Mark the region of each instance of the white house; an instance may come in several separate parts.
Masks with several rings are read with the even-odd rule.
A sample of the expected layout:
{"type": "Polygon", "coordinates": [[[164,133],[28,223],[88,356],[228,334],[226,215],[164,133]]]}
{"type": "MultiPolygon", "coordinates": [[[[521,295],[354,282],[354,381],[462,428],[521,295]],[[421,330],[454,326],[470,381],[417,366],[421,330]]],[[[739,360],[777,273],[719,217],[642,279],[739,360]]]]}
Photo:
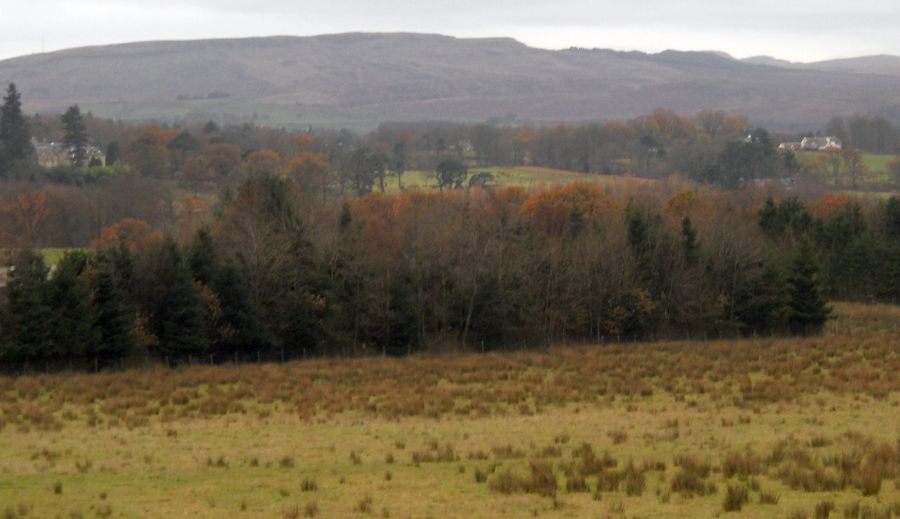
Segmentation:
{"type": "Polygon", "coordinates": [[[840,139],[832,136],[827,136],[823,137],[805,137],[800,144],[802,150],[817,151],[840,150],[842,147],[842,143],[840,139]]]}

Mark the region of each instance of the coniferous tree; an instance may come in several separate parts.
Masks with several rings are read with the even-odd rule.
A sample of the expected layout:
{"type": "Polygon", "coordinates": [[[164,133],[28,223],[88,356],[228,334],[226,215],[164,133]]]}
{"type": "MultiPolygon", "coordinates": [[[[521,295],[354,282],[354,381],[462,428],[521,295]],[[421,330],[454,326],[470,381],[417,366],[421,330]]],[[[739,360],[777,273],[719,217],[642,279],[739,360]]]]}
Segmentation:
{"type": "Polygon", "coordinates": [[[252,358],[258,352],[271,350],[272,343],[263,325],[259,310],[251,301],[245,286],[236,269],[226,266],[218,269],[211,287],[218,297],[221,312],[220,323],[212,338],[212,348],[222,359],[236,356],[240,359],[252,358]]]}
{"type": "Polygon", "coordinates": [[[147,310],[150,315],[151,331],[158,341],[157,353],[161,359],[167,357],[174,361],[200,356],[207,352],[208,343],[205,327],[205,311],[204,302],[176,242],[170,237],[166,237],[153,254],[152,263],[145,272],[141,284],[146,298],[147,310]]]}
{"type": "Polygon", "coordinates": [[[117,280],[118,276],[114,262],[109,258],[98,258],[95,267],[95,272],[93,280],[93,300],[95,316],[95,327],[99,337],[94,349],[86,353],[86,360],[90,361],[92,357],[102,366],[127,356],[133,349],[135,345],[134,318],[133,311],[127,301],[122,282],[117,280]]]}
{"type": "Polygon", "coordinates": [[[690,218],[686,216],[682,221],[682,228],[681,232],[682,238],[682,245],[685,261],[688,265],[692,265],[696,264],[699,254],[699,244],[697,240],[697,234],[696,230],[693,226],[690,218]]]}
{"type": "Polygon", "coordinates": [[[113,166],[117,164],[120,160],[122,155],[121,146],[117,141],[113,141],[108,144],[106,150],[105,161],[107,166],[113,166]]]}
{"type": "Polygon", "coordinates": [[[893,195],[887,202],[884,207],[884,224],[887,237],[899,243],[900,243],[900,199],[893,195]]]}
{"type": "Polygon", "coordinates": [[[35,155],[35,151],[31,141],[30,130],[21,109],[21,96],[14,84],[10,83],[3,104],[0,108],[0,177],[19,176],[19,169],[33,162],[35,155]]]}
{"type": "Polygon", "coordinates": [[[53,346],[52,356],[56,361],[67,360],[86,359],[96,348],[100,338],[94,326],[95,318],[94,309],[91,303],[91,291],[83,276],[88,265],[87,255],[82,252],[70,252],[65,255],[58,264],[47,285],[47,303],[51,310],[50,342],[53,346]]]}
{"type": "Polygon", "coordinates": [[[88,136],[87,129],[85,125],[84,119],[77,105],[73,105],[61,116],[61,120],[64,130],[64,142],[68,148],[73,165],[80,168],[84,166],[87,160],[88,136]]]}
{"type": "Polygon", "coordinates": [[[792,332],[806,335],[820,332],[831,314],[831,310],[822,294],[822,290],[818,266],[813,245],[809,239],[803,239],[793,260],[790,273],[787,280],[790,297],[789,306],[790,310],[788,322],[792,332]]]}
{"type": "Polygon", "coordinates": [[[414,301],[414,295],[411,284],[408,279],[399,278],[392,282],[388,313],[389,332],[385,338],[385,352],[390,355],[398,356],[410,354],[417,349],[419,344],[418,321],[414,301]]]}
{"type": "Polygon", "coordinates": [[[277,333],[277,338],[283,350],[297,353],[319,351],[321,332],[320,326],[322,309],[318,303],[319,299],[318,294],[322,292],[321,287],[317,286],[311,246],[303,236],[302,231],[296,230],[286,237],[291,242],[289,256],[294,260],[283,276],[284,290],[279,306],[280,320],[277,333]]]}
{"type": "Polygon", "coordinates": [[[271,348],[271,341],[267,338],[261,322],[258,309],[253,305],[236,269],[220,265],[212,235],[206,227],[197,232],[189,248],[187,261],[195,280],[207,287],[214,293],[217,299],[219,314],[210,331],[210,347],[221,358],[231,358],[236,355],[240,358],[250,357],[257,352],[271,348]]]}
{"type": "Polygon", "coordinates": [[[735,317],[741,333],[745,335],[783,332],[786,328],[790,314],[790,296],[787,283],[779,269],[772,263],[768,263],[763,266],[756,266],[744,274],[738,285],[735,295],[735,317]]]}
{"type": "Polygon", "coordinates": [[[211,234],[207,228],[202,228],[195,235],[189,247],[187,257],[188,264],[194,279],[205,285],[209,286],[217,276],[217,261],[215,247],[211,234]]]}
{"type": "Polygon", "coordinates": [[[31,250],[24,250],[19,253],[14,262],[7,289],[8,294],[6,321],[9,334],[8,350],[6,357],[13,362],[38,362],[48,360],[52,350],[51,335],[52,310],[47,303],[47,282],[48,270],[41,255],[31,250]]]}

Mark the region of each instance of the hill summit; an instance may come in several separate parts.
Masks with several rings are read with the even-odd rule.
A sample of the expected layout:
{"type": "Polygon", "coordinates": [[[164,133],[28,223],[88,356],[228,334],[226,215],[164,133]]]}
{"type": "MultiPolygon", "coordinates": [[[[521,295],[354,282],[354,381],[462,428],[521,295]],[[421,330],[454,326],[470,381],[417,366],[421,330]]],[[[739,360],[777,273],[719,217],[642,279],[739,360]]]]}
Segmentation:
{"type": "Polygon", "coordinates": [[[0,61],[0,83],[17,82],[29,111],[54,112],[76,103],[96,114],[124,120],[215,120],[223,123],[246,122],[289,127],[324,126],[369,129],[385,122],[420,121],[481,122],[492,120],[535,124],[625,119],[660,108],[689,113],[708,107],[748,115],[756,123],[779,129],[804,129],[821,126],[830,116],[857,113],[882,115],[900,121],[900,58],[882,56],[800,65],[768,58],[738,61],[723,53],[667,51],[657,54],[576,48],[557,51],[533,48],[508,38],[464,39],[438,35],[401,33],[391,34],[350,33],[319,36],[149,42],[79,48],[0,61]]]}

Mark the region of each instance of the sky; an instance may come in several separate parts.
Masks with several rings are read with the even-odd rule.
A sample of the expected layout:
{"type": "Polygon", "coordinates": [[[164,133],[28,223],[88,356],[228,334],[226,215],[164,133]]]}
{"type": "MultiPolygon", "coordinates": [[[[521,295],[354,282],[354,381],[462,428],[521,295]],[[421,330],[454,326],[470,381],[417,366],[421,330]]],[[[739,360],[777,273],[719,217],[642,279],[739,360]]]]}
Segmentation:
{"type": "Polygon", "coordinates": [[[668,49],[687,50],[720,50],[739,58],[762,55],[804,62],[863,55],[900,53],[900,3],[895,0],[743,0],[652,0],[630,1],[583,0],[295,0],[0,0],[0,59],[81,46],[151,40],[219,38],[278,35],[311,35],[354,31],[439,33],[462,37],[512,37],[531,46],[552,49],[579,47],[656,52],[668,49]]]}

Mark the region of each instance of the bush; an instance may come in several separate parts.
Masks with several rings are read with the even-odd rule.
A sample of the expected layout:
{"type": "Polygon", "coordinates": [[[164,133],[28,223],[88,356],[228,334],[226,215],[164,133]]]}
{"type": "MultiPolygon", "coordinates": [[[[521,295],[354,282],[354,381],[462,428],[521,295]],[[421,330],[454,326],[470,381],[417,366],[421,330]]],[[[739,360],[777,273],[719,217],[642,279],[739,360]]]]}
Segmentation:
{"type": "Polygon", "coordinates": [[[749,497],[747,488],[744,486],[736,486],[728,485],[723,505],[723,510],[727,512],[740,511],[744,505],[749,502],[749,497]]]}

